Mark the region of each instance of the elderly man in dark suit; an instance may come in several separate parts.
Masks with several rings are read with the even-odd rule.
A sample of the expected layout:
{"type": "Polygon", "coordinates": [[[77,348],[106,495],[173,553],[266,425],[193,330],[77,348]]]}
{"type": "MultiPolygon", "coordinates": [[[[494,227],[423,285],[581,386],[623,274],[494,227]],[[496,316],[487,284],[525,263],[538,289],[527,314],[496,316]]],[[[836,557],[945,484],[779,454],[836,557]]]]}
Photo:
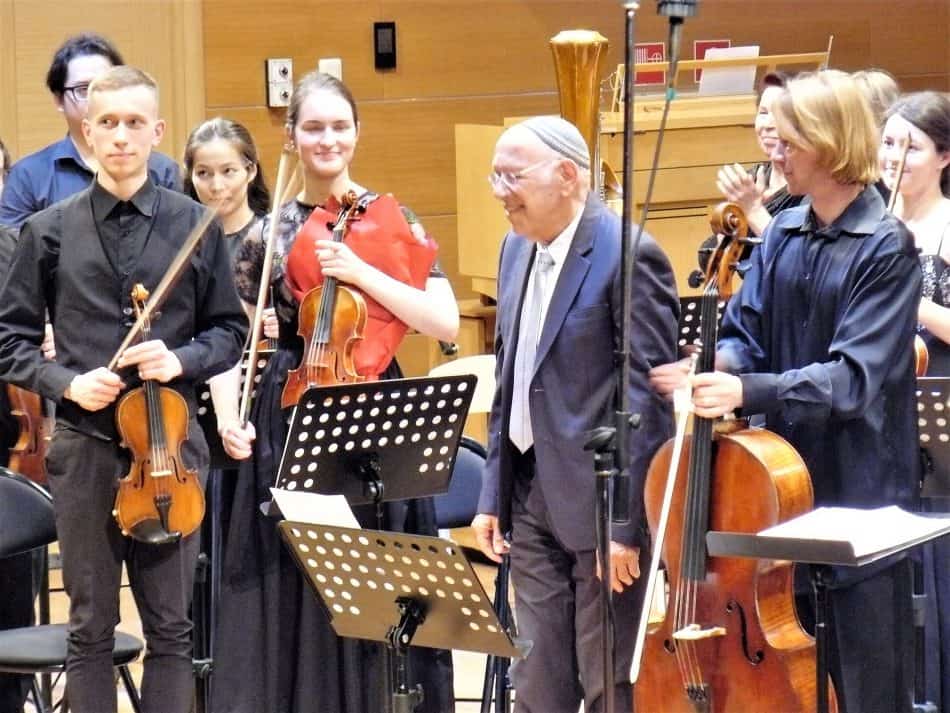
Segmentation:
{"type": "Polygon", "coordinates": [[[637,579],[649,548],[642,503],[643,479],[651,457],[672,431],[672,410],[649,386],[649,369],[675,356],[678,301],[670,264],[655,242],[644,234],[631,305],[622,305],[620,285],[620,220],[589,192],[590,151],[575,126],[557,117],[535,117],[508,129],[497,142],[490,179],[496,197],[503,203],[513,230],[503,240],[498,277],[497,388],[491,416],[487,470],[474,527],[481,549],[495,561],[507,548],[503,535],[510,532],[511,564],[520,634],[534,643],[530,654],[513,668],[517,710],[534,713],[575,713],[583,700],[587,712],[603,708],[599,583],[595,551],[595,486],[592,454],[583,450],[590,429],[610,423],[618,403],[615,352],[620,349],[620,330],[625,306],[632,314],[629,362],[631,411],[641,415],[641,427],[631,435],[631,523],[613,528],[610,565],[617,630],[615,710],[632,710],[629,670],[642,591],[637,579]]]}

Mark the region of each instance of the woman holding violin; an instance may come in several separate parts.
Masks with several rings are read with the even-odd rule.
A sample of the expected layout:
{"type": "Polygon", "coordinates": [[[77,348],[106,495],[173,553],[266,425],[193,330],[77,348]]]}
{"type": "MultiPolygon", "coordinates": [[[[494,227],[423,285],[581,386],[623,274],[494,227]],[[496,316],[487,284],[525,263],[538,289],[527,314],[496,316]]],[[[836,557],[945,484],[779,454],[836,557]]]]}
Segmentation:
{"type": "MultiPolygon", "coordinates": [[[[944,93],[926,91],[909,94],[898,100],[887,112],[879,155],[882,178],[887,187],[898,192],[894,205],[894,215],[902,220],[914,235],[923,275],[923,293],[918,312],[918,334],[926,345],[928,357],[927,376],[950,377],[950,101],[944,93]]],[[[925,591],[927,595],[926,651],[928,699],[941,705],[941,711],[950,711],[950,571],[946,565],[950,560],[950,539],[942,538],[924,547],[925,591]]],[[[950,499],[944,496],[925,497],[924,508],[934,512],[947,512],[950,508],[950,499]]]]}
{"type": "MultiPolygon", "coordinates": [[[[744,415],[765,414],[767,428],[784,437],[799,452],[811,473],[816,506],[872,507],[895,504],[912,507],[917,489],[918,460],[915,381],[912,345],[920,296],[921,274],[910,232],[889,214],[876,188],[878,131],[866,102],[853,80],[841,72],[825,71],[791,80],[773,107],[779,136],[771,158],[781,165],[791,194],[807,196],[803,205],[779,213],[766,228],[761,245],[754,250],[740,291],[729,301],[720,333],[714,371],[692,377],[692,400],[696,415],[713,419],[740,409],[744,415]]],[[[831,614],[830,665],[840,710],[849,713],[910,712],[912,703],[910,594],[907,571],[890,561],[872,571],[835,571],[830,593],[831,614]]],[[[689,367],[681,363],[656,368],[650,377],[663,393],[684,380],[689,367]]],[[[808,598],[798,601],[800,618],[810,619],[808,598]]]]}
{"type": "MultiPolygon", "coordinates": [[[[297,84],[288,109],[286,129],[303,177],[303,190],[281,208],[271,273],[263,278],[272,283],[280,329],[279,345],[260,379],[249,426],[241,428],[237,416],[221,433],[231,456],[243,459],[231,519],[231,532],[225,557],[212,707],[220,713],[254,713],[279,710],[294,713],[382,711],[387,708],[390,691],[384,682],[384,648],[376,643],[337,639],[321,606],[304,581],[279,538],[273,521],[260,513],[259,505],[269,499],[287,433],[285,385],[292,369],[306,369],[325,313],[310,313],[303,306],[335,282],[338,288],[336,305],[365,303],[362,310],[332,312],[333,330],[344,327],[354,335],[332,358],[347,367],[343,378],[350,380],[399,377],[393,355],[407,327],[442,340],[453,340],[458,327],[458,312],[452,289],[435,261],[435,245],[412,214],[389,196],[378,196],[351,180],[350,167],[361,131],[356,104],[347,87],[329,75],[311,72],[297,84]],[[346,217],[341,208],[355,197],[357,203],[346,217]]],[[[451,653],[415,648],[410,658],[412,680],[423,684],[426,698],[419,711],[453,710],[451,653]]],[[[435,535],[433,503],[428,499],[384,504],[383,529],[435,535]]],[[[260,236],[248,235],[238,253],[236,268],[239,293],[248,304],[257,302],[266,246],[260,236]]],[[[356,508],[357,518],[366,526],[376,528],[375,508],[356,508]]]]}

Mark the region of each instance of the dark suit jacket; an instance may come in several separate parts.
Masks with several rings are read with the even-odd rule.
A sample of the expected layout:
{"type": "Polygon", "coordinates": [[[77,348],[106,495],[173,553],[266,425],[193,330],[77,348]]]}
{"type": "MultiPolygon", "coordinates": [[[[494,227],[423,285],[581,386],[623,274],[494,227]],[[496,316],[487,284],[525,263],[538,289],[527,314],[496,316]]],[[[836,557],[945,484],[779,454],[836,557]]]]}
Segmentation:
{"type": "MultiPolygon", "coordinates": [[[[622,314],[620,279],[621,250],[619,218],[592,195],[587,203],[553,293],[541,334],[529,399],[537,472],[555,533],[563,545],[575,551],[595,549],[595,485],[592,453],[583,450],[589,429],[610,424],[618,401],[614,355],[619,345],[622,314]]],[[[631,433],[631,524],[613,527],[613,540],[626,544],[639,544],[643,529],[642,500],[643,480],[650,460],[660,445],[672,435],[672,406],[653,391],[647,379],[650,367],[675,361],[679,304],[670,262],[652,238],[644,234],[641,242],[631,308],[630,411],[641,414],[641,427],[631,433]]],[[[514,364],[522,302],[535,250],[535,243],[510,232],[502,243],[498,279],[498,311],[495,342],[497,388],[489,424],[489,450],[479,512],[498,515],[502,532],[510,530],[512,485],[515,475],[508,432],[514,364]]]]}

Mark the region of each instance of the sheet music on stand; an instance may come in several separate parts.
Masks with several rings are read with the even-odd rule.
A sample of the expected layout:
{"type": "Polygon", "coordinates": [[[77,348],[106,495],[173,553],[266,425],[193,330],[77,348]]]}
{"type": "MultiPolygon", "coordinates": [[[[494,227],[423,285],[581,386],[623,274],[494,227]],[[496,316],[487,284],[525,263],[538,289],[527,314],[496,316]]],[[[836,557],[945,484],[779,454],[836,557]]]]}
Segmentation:
{"type": "MultiPolygon", "coordinates": [[[[209,447],[211,468],[224,469],[237,467],[237,463],[226,454],[217,431],[217,421],[212,402],[210,388],[207,382],[202,382],[196,386],[197,410],[197,420],[204,434],[209,447]]],[[[252,399],[256,392],[256,387],[273,351],[269,350],[259,350],[258,355],[257,367],[255,377],[255,388],[252,392],[252,399]]],[[[247,351],[242,356],[240,387],[240,391],[243,391],[247,370],[247,351]]]]}
{"type": "Polygon", "coordinates": [[[476,380],[473,374],[366,382],[311,388],[303,394],[291,417],[288,436],[274,488],[300,493],[343,494],[351,505],[430,496],[447,490],[476,380]],[[383,492],[374,492],[379,485],[383,492]]]}
{"type": "Polygon", "coordinates": [[[918,416],[919,439],[923,457],[923,474],[922,497],[950,497],[950,377],[922,377],[917,379],[918,416]]]}

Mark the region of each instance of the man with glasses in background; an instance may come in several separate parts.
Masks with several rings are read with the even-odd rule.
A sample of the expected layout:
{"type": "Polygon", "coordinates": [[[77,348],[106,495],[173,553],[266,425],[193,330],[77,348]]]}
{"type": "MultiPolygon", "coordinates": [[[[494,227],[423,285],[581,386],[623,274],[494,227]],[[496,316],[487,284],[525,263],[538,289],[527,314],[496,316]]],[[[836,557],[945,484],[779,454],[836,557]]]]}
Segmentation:
{"type": "MultiPolygon", "coordinates": [[[[46,84],[53,96],[55,105],[65,118],[68,131],[64,138],[16,162],[7,177],[0,200],[0,224],[18,228],[31,215],[88,187],[92,181],[98,166],[82,134],[82,121],[85,116],[88,87],[93,79],[113,66],[124,64],[121,55],[106,38],[94,34],[82,34],[70,38],[57,50],[47,73],[46,84]]],[[[167,156],[153,152],[149,161],[149,174],[155,183],[176,190],[181,189],[178,165],[167,156]]]]}
{"type": "Polygon", "coordinates": [[[624,310],[630,310],[632,325],[628,368],[631,410],[641,416],[641,427],[630,436],[630,523],[613,528],[609,569],[618,634],[615,643],[615,711],[632,711],[629,671],[643,587],[639,585],[640,561],[646,557],[649,542],[642,507],[643,480],[652,455],[672,433],[672,408],[649,387],[648,371],[676,353],[679,304],[670,263],[653,238],[643,235],[630,305],[623,305],[620,287],[620,220],[590,190],[590,152],[578,129],[560,117],[535,117],[509,128],[497,142],[489,181],[495,196],[503,205],[512,229],[502,243],[498,279],[496,394],[490,418],[488,460],[477,515],[472,524],[481,550],[496,562],[508,548],[503,538],[510,532],[510,562],[519,634],[534,643],[530,653],[511,667],[518,713],[575,713],[583,700],[586,712],[604,710],[599,588],[595,552],[595,479],[592,453],[583,449],[590,429],[612,424],[618,400],[616,361],[624,310]]]}

